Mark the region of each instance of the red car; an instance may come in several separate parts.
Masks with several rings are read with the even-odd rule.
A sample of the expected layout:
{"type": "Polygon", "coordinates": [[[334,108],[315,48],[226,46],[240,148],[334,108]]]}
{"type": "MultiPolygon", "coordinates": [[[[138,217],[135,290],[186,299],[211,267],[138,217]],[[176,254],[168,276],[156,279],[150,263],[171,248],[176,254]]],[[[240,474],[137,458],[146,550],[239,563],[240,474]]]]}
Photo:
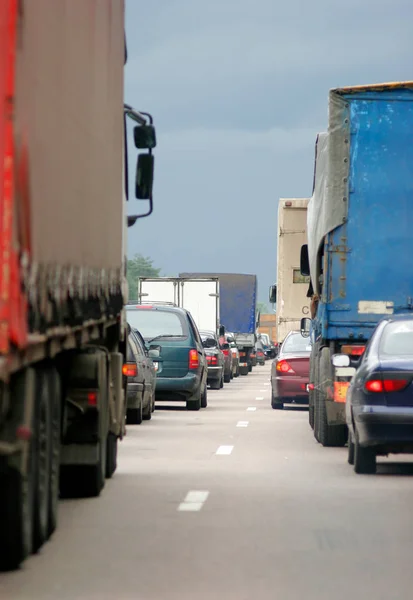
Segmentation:
{"type": "Polygon", "coordinates": [[[281,347],[277,358],[273,361],[271,371],[271,405],[273,409],[283,409],[285,403],[308,404],[309,396],[307,388],[309,381],[309,371],[311,347],[309,338],[304,338],[300,332],[290,332],[286,337],[281,347]]]}

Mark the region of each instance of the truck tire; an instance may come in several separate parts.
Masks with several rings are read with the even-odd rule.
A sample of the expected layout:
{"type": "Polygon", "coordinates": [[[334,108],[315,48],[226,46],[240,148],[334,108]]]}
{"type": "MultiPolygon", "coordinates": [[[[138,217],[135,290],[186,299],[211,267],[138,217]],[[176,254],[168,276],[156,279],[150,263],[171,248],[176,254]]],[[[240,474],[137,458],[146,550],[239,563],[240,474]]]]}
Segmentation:
{"type": "Polygon", "coordinates": [[[204,390],[201,397],[201,408],[206,408],[207,406],[207,385],[205,384],[204,390]]]}
{"type": "Polygon", "coordinates": [[[118,441],[117,436],[110,431],[107,438],[106,459],[106,478],[111,478],[116,470],[117,466],[118,441]]]}
{"type": "MultiPolygon", "coordinates": [[[[35,458],[32,438],[27,441],[28,451],[20,457],[22,461],[27,460],[26,464],[21,463],[21,470],[9,467],[0,475],[0,570],[5,571],[17,569],[32,551],[33,531],[33,498],[34,492],[35,458]]],[[[33,369],[25,369],[12,378],[10,391],[11,397],[11,403],[16,409],[16,426],[24,417],[25,401],[29,394],[28,389],[35,386],[35,375],[33,369]]]]}
{"type": "Polygon", "coordinates": [[[319,369],[320,359],[317,345],[314,354],[314,364],[313,368],[314,382],[313,405],[314,436],[318,443],[320,440],[319,436],[320,422],[319,392],[320,381],[319,374],[319,369]]]}
{"type": "Polygon", "coordinates": [[[51,418],[50,469],[49,492],[49,507],[48,530],[48,536],[52,535],[56,528],[57,524],[59,497],[60,448],[61,440],[62,402],[62,393],[61,380],[57,370],[52,368],[47,371],[49,381],[49,385],[51,404],[51,418]]]}
{"type": "MultiPolygon", "coordinates": [[[[310,390],[309,393],[309,423],[310,427],[314,430],[315,423],[314,412],[314,390],[310,390]]],[[[314,384],[314,360],[310,358],[310,383],[314,384]]]]}
{"type": "Polygon", "coordinates": [[[39,367],[36,371],[36,392],[34,416],[35,420],[34,425],[34,444],[33,449],[35,456],[34,498],[33,519],[33,552],[37,552],[48,538],[49,526],[49,510],[50,490],[51,468],[51,441],[52,419],[51,402],[50,379],[46,370],[39,367]]]}
{"type": "Polygon", "coordinates": [[[376,454],[373,448],[360,446],[358,439],[356,434],[354,453],[354,471],[359,474],[375,474],[377,469],[376,460],[376,454]]]}
{"type": "Polygon", "coordinates": [[[329,425],[327,418],[327,409],[326,405],[327,391],[327,387],[331,384],[333,380],[330,353],[330,349],[325,347],[321,350],[319,366],[319,378],[318,405],[319,414],[318,415],[318,430],[319,442],[325,447],[343,447],[346,443],[348,434],[346,425],[329,425]]]}

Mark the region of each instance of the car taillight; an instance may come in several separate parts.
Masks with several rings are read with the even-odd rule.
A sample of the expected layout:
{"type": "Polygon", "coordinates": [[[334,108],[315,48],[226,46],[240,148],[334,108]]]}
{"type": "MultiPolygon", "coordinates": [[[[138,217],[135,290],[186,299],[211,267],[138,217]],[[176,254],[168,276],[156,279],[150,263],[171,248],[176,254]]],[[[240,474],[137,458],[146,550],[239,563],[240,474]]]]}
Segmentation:
{"type": "Polygon", "coordinates": [[[88,392],[87,397],[89,407],[90,406],[97,406],[98,401],[98,397],[97,392],[91,392],[88,392]]]}
{"type": "Polygon", "coordinates": [[[138,371],[136,363],[125,363],[122,368],[122,372],[124,376],[129,377],[134,377],[136,376],[138,371]]]}
{"type": "Polygon", "coordinates": [[[225,356],[229,356],[229,350],[227,349],[223,349],[222,351],[225,356]]]}
{"type": "Polygon", "coordinates": [[[364,353],[365,349],[365,345],[343,345],[341,349],[342,354],[345,354],[353,356],[360,356],[364,353]]]}
{"type": "Polygon", "coordinates": [[[400,391],[406,388],[409,382],[408,380],[404,379],[383,379],[385,380],[373,379],[375,380],[370,380],[365,383],[365,389],[369,392],[374,393],[393,392],[400,391]]]}
{"type": "Polygon", "coordinates": [[[295,372],[287,361],[283,359],[278,362],[276,366],[276,370],[282,373],[295,373],[295,372]]]}
{"type": "Polygon", "coordinates": [[[215,356],[207,356],[207,363],[210,365],[216,365],[217,363],[217,357],[215,356]]]}
{"type": "Polygon", "coordinates": [[[242,357],[246,356],[246,353],[245,352],[241,352],[239,353],[240,357],[242,357]]]}
{"type": "Polygon", "coordinates": [[[189,369],[197,369],[199,366],[199,358],[198,351],[194,349],[189,350],[189,369]]]}

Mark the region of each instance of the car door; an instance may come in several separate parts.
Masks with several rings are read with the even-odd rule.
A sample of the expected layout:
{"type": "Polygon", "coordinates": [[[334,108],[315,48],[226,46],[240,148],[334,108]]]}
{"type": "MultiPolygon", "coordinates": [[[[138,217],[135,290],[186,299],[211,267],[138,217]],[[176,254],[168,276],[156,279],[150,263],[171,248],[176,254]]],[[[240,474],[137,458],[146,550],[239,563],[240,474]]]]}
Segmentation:
{"type": "Polygon", "coordinates": [[[138,358],[138,372],[140,371],[141,375],[141,379],[143,386],[143,392],[144,396],[143,399],[144,405],[147,402],[149,378],[147,358],[146,354],[141,342],[140,337],[137,331],[133,329],[132,335],[138,358]]]}
{"type": "Polygon", "coordinates": [[[149,356],[144,340],[140,333],[136,330],[135,332],[138,344],[141,351],[144,357],[145,367],[145,387],[147,388],[150,399],[152,394],[155,390],[156,380],[156,372],[154,363],[149,356]]]}

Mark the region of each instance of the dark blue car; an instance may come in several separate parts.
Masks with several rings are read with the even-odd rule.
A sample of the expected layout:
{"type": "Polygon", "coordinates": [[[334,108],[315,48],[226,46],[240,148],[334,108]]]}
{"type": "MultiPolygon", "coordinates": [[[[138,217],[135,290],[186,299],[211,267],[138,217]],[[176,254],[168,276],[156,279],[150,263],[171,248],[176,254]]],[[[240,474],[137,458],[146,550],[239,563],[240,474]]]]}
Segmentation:
{"type": "MultiPolygon", "coordinates": [[[[385,318],[379,323],[368,343],[347,391],[346,406],[346,418],[349,431],[349,438],[348,442],[349,452],[348,462],[353,465],[356,473],[376,473],[376,456],[385,456],[391,453],[413,453],[413,315],[399,315],[385,318]]],[[[335,365],[345,367],[350,366],[350,358],[343,355],[337,355],[332,359],[335,365]]]]}

